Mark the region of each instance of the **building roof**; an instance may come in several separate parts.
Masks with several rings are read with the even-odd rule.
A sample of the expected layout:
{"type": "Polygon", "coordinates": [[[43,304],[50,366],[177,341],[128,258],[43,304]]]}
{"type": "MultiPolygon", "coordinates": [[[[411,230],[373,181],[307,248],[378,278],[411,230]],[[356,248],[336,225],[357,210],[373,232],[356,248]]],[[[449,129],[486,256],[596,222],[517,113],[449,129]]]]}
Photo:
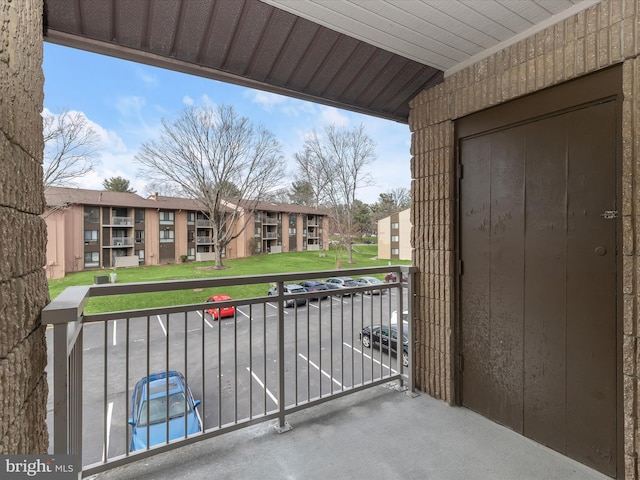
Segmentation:
{"type": "MultiPolygon", "coordinates": [[[[145,208],[176,210],[203,211],[204,207],[200,201],[186,198],[162,196],[152,196],[148,198],[144,198],[137,194],[62,187],[48,187],[45,192],[46,205],[50,208],[58,208],[71,205],[86,205],[112,207],[145,208]]],[[[327,215],[327,211],[323,209],[317,209],[310,207],[294,204],[263,202],[257,202],[253,210],[292,213],[327,215]]]]}
{"type": "Polygon", "coordinates": [[[235,84],[256,88],[403,122],[408,122],[409,101],[422,91],[436,86],[448,75],[557,22],[595,4],[601,0],[484,0],[475,2],[458,0],[429,0],[405,2],[374,0],[331,1],[325,0],[216,0],[129,1],[115,0],[86,1],[76,0],[45,0],[44,28],[46,41],[235,84]]]}

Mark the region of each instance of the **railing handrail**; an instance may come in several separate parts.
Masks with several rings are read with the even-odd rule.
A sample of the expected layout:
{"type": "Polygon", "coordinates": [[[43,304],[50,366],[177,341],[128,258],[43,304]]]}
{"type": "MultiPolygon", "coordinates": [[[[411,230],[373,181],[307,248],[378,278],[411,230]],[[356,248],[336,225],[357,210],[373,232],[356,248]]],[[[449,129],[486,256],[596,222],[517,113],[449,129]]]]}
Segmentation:
{"type": "MultiPolygon", "coordinates": [[[[261,421],[277,419],[279,429],[283,431],[289,429],[284,416],[299,410],[351,393],[392,381],[407,382],[409,391],[414,391],[411,366],[406,369],[408,376],[403,376],[401,353],[397,355],[397,371],[392,371],[389,361],[389,373],[377,379],[372,378],[366,382],[340,389],[313,398],[291,405],[285,405],[284,367],[284,301],[293,298],[318,298],[318,292],[310,292],[293,295],[285,295],[283,285],[305,279],[324,278],[336,276],[364,276],[392,272],[396,272],[396,278],[402,278],[402,271],[411,274],[418,270],[412,266],[384,266],[276,274],[265,274],[248,277],[232,277],[80,286],[67,288],[42,311],[42,323],[53,325],[54,383],[53,448],[55,454],[76,454],[82,458],[83,443],[82,436],[83,324],[124,319],[132,321],[157,315],[169,316],[174,313],[198,311],[229,306],[249,306],[274,302],[278,311],[278,392],[277,411],[265,411],[263,416],[238,421],[233,425],[205,431],[200,435],[137,453],[133,456],[128,453],[123,456],[104,458],[101,463],[83,467],[83,473],[95,473],[139,459],[189,443],[214,436],[261,421]],[[279,287],[276,296],[268,296],[220,301],[213,303],[205,302],[176,306],[84,315],[84,309],[90,297],[182,290],[187,289],[257,284],[274,283],[279,287]]],[[[400,282],[358,286],[350,289],[350,293],[395,289],[409,294],[409,305],[404,305],[403,294],[399,295],[397,302],[398,320],[402,320],[402,312],[408,308],[411,314],[413,291],[413,275],[410,275],[407,287],[400,282]]],[[[412,328],[409,328],[409,359],[413,358],[412,328]]],[[[333,296],[340,293],[336,290],[327,290],[326,295],[333,296]]]]}

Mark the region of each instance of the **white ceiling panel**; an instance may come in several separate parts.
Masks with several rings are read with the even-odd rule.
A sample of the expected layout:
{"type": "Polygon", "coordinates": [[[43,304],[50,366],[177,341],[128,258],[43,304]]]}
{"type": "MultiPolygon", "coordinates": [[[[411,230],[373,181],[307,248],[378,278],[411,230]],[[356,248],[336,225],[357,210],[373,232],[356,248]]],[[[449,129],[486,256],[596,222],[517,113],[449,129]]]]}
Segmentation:
{"type": "Polygon", "coordinates": [[[518,40],[595,4],[601,0],[304,0],[261,0],[269,4],[339,32],[418,62],[431,66],[450,73],[518,40]]]}

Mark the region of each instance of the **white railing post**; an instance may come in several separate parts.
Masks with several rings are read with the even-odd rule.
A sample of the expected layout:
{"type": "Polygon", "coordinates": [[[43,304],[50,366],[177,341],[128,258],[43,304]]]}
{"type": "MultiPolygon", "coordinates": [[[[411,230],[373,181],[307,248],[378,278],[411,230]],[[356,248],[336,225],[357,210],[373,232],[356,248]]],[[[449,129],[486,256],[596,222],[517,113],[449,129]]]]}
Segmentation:
{"type": "Polygon", "coordinates": [[[42,323],[53,326],[53,376],[54,380],[53,391],[54,414],[53,425],[53,450],[55,454],[74,454],[82,458],[82,313],[87,300],[90,287],[69,287],[64,291],[42,311],[42,323]]]}

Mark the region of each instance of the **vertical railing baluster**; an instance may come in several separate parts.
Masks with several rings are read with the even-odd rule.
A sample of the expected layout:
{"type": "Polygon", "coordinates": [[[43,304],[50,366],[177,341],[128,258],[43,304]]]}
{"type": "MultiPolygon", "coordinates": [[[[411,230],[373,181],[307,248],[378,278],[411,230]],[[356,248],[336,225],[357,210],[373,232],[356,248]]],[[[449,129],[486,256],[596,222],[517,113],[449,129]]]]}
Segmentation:
{"type": "MultiPolygon", "coordinates": [[[[234,423],[238,423],[238,357],[238,350],[237,327],[237,320],[234,315],[234,328],[233,332],[234,338],[234,354],[233,358],[234,372],[234,423]]],[[[219,313],[218,318],[219,325],[222,321],[220,314],[219,313]]]]}
{"type": "Polygon", "coordinates": [[[217,325],[217,347],[218,365],[218,380],[217,384],[218,392],[218,400],[217,404],[218,408],[218,427],[220,428],[222,425],[222,370],[221,333],[221,322],[218,318],[217,325]]]}
{"type": "MultiPolygon", "coordinates": [[[[249,325],[248,327],[249,345],[249,418],[253,420],[253,377],[252,379],[253,371],[253,347],[252,343],[253,333],[252,310],[253,304],[249,304],[249,317],[248,321],[249,325]]],[[[237,307],[236,307],[234,315],[237,315],[237,307]]]]}
{"type": "MultiPolygon", "coordinates": [[[[184,372],[185,380],[189,383],[188,366],[188,348],[187,333],[188,329],[187,314],[186,310],[184,313],[184,372]]],[[[188,424],[187,407],[189,399],[187,396],[187,392],[185,387],[185,400],[183,404],[184,426],[184,437],[186,438],[188,434],[188,424]]]]}
{"type": "MultiPolygon", "coordinates": [[[[165,314],[166,322],[165,350],[165,396],[166,400],[165,407],[165,430],[166,434],[165,439],[165,443],[169,443],[169,366],[169,358],[170,353],[169,349],[171,328],[170,327],[169,314],[165,314]]],[[[150,391],[147,397],[150,400],[150,391]]]]}
{"type": "Polygon", "coordinates": [[[205,362],[206,358],[205,347],[205,326],[206,324],[205,319],[206,311],[207,310],[203,309],[201,319],[201,364],[202,368],[201,383],[201,390],[202,400],[201,405],[203,428],[203,432],[206,431],[205,423],[206,413],[206,387],[205,383],[206,375],[206,366],[205,362]]]}
{"type": "Polygon", "coordinates": [[[150,397],[149,393],[150,367],[150,350],[151,346],[150,327],[150,316],[147,316],[146,329],[146,342],[147,346],[146,351],[146,370],[145,385],[147,397],[147,401],[145,402],[146,410],[146,448],[149,449],[150,437],[150,426],[149,422],[150,418],[150,403],[149,401],[150,397]]]}
{"type": "Polygon", "coordinates": [[[108,459],[107,445],[108,441],[107,432],[107,422],[108,410],[107,401],[108,379],[108,322],[104,321],[103,324],[103,332],[104,340],[103,345],[104,359],[103,382],[103,458],[103,462],[106,463],[108,459]]]}
{"type": "Polygon", "coordinates": [[[124,388],[125,396],[125,410],[124,412],[125,416],[124,421],[125,428],[124,432],[125,442],[125,455],[129,456],[130,436],[130,430],[128,422],[128,417],[131,406],[129,402],[130,398],[129,386],[130,382],[130,317],[125,318],[125,384],[124,388]]]}

